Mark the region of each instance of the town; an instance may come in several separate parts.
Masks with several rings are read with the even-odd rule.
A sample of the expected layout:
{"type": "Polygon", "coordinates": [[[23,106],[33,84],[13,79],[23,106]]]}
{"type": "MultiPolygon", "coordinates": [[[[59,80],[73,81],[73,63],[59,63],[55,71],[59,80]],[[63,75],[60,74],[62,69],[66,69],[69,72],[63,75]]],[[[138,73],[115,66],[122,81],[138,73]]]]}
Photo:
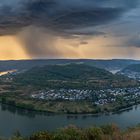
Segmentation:
{"type": "Polygon", "coordinates": [[[135,87],[131,88],[115,88],[111,89],[93,90],[86,90],[68,89],[64,89],[56,90],[58,89],[46,90],[48,89],[40,91],[31,95],[31,98],[36,99],[42,100],[55,101],[57,100],[62,101],[66,101],[64,100],[71,101],[75,101],[84,100],[91,101],[95,104],[98,105],[102,105],[111,103],[116,102],[119,100],[121,100],[124,102],[132,101],[136,101],[140,99],[140,87],[135,87]]]}

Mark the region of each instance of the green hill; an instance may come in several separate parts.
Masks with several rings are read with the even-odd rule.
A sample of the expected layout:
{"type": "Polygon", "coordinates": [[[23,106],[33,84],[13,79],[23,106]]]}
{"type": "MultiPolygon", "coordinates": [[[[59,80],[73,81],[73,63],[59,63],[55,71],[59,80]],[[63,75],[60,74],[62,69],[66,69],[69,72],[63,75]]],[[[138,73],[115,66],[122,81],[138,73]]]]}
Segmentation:
{"type": "Polygon", "coordinates": [[[17,83],[19,83],[25,85],[30,85],[38,87],[55,88],[86,88],[90,89],[97,88],[119,87],[136,86],[138,83],[135,81],[130,79],[123,76],[118,75],[114,75],[106,70],[82,64],[69,64],[65,65],[49,65],[42,67],[35,67],[29,70],[24,73],[19,74],[14,77],[14,81],[17,83]]]}

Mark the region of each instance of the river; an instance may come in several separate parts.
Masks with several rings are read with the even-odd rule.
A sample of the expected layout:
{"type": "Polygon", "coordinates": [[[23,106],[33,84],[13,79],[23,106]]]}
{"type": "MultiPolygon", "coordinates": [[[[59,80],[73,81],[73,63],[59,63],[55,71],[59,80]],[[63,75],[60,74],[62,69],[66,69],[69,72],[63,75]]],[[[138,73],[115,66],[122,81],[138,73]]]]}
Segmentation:
{"type": "Polygon", "coordinates": [[[34,112],[24,110],[5,105],[0,105],[0,136],[9,137],[15,132],[18,130],[25,136],[27,136],[37,131],[44,130],[52,131],[57,129],[61,127],[67,126],[71,124],[73,124],[80,127],[84,127],[83,128],[92,126],[97,125],[102,125],[106,124],[113,123],[117,124],[120,128],[124,129],[128,127],[132,127],[140,123],[140,106],[134,107],[133,108],[133,109],[118,113],[109,115],[102,115],[98,116],[92,115],[59,115],[45,114],[41,114],[34,112]]]}

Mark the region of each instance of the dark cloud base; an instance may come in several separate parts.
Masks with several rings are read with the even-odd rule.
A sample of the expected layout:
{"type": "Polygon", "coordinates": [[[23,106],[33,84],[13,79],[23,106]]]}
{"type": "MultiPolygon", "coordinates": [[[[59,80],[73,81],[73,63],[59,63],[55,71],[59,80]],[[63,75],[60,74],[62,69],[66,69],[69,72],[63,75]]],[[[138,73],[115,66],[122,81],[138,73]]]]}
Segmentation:
{"type": "Polygon", "coordinates": [[[112,20],[113,20],[121,16],[125,11],[130,9],[136,5],[137,0],[133,1],[127,0],[114,0],[110,1],[104,0],[98,1],[100,0],[70,0],[72,1],[64,0],[25,0],[24,2],[21,0],[10,0],[14,2],[9,4],[8,1],[0,7],[0,35],[11,34],[20,31],[21,28],[31,25],[38,26],[40,26],[56,32],[65,32],[65,30],[81,28],[89,26],[93,26],[98,25],[105,24],[112,20]]]}

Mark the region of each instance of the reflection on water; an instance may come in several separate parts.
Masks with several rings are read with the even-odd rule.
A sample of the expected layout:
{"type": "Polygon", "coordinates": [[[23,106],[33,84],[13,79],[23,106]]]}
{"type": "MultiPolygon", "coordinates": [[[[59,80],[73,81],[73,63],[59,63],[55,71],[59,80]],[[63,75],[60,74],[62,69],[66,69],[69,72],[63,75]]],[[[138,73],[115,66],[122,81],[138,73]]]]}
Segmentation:
{"type": "Polygon", "coordinates": [[[9,105],[3,104],[1,104],[1,110],[4,111],[9,111],[9,112],[17,115],[26,116],[32,118],[34,118],[36,114],[32,112],[31,114],[28,110],[20,109],[17,108],[9,105]]]}
{"type": "Polygon", "coordinates": [[[21,116],[25,116],[30,118],[34,118],[38,115],[47,116],[53,116],[54,114],[42,112],[31,111],[29,110],[23,109],[8,105],[4,104],[0,104],[1,110],[2,111],[7,111],[13,114],[21,116]]]}
{"type": "Polygon", "coordinates": [[[129,112],[135,108],[137,107],[135,106],[127,108],[126,109],[120,110],[116,112],[111,113],[113,114],[121,114],[125,112],[129,112]]]}

